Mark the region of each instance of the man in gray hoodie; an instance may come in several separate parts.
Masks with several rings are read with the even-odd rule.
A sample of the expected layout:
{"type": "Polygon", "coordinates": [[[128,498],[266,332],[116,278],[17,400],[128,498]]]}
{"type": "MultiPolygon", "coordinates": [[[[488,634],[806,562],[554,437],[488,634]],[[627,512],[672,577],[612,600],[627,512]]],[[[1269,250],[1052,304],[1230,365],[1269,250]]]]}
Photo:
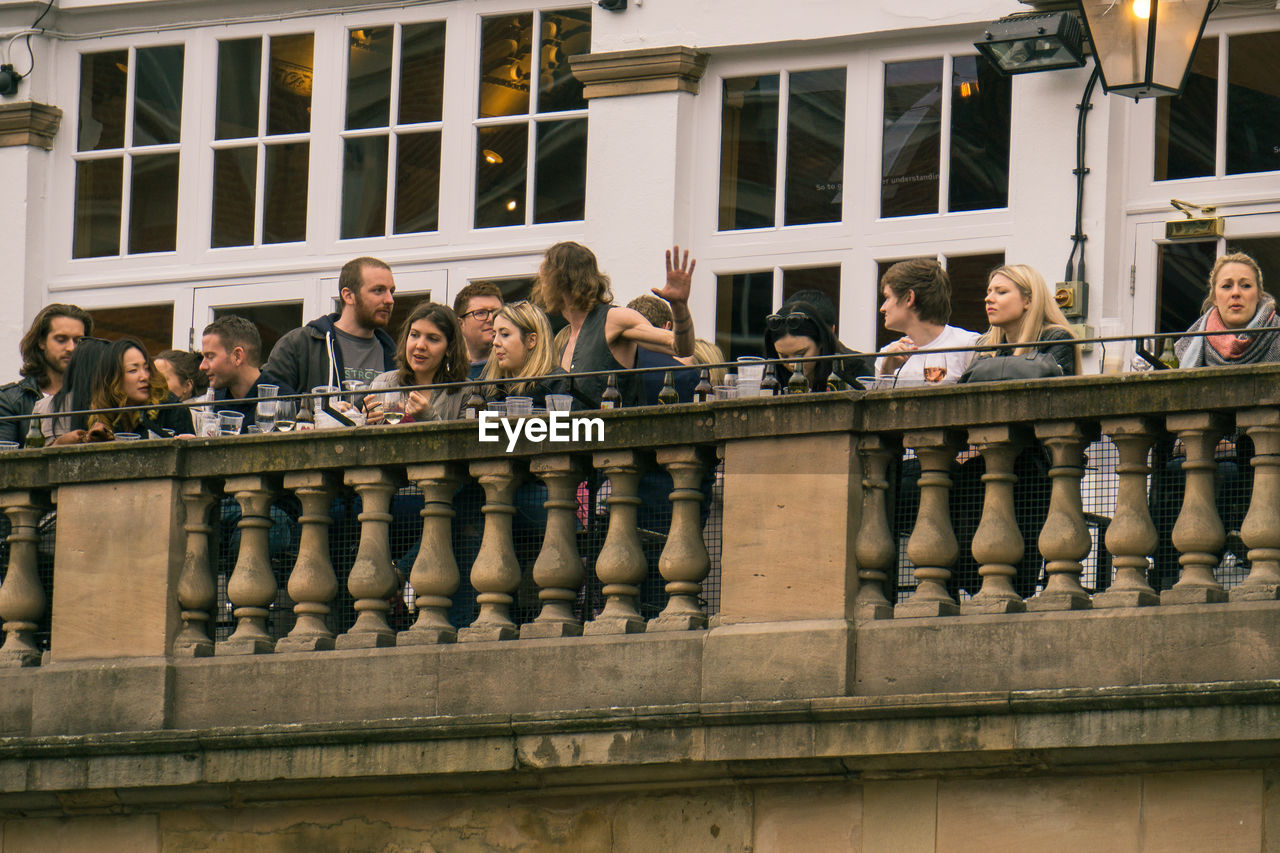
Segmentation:
{"type": "Polygon", "coordinates": [[[344,264],[339,277],[339,294],[343,304],[341,312],[323,316],[287,333],[275,344],[263,371],[279,378],[292,387],[304,392],[318,386],[340,386],[343,380],[359,380],[367,383],[379,374],[395,367],[395,342],[386,330],[394,304],[395,283],[390,267],[383,261],[370,257],[359,257],[344,264]]]}

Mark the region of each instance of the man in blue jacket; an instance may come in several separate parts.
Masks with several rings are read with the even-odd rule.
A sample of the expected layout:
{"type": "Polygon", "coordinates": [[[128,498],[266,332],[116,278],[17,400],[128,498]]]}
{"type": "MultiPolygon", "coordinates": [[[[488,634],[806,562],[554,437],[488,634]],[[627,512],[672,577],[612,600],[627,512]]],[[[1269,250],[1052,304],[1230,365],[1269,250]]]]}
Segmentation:
{"type": "Polygon", "coordinates": [[[395,368],[395,342],[386,329],[394,304],[395,283],[390,267],[383,261],[370,257],[361,257],[344,264],[339,277],[339,294],[343,304],[341,312],[323,316],[285,334],[275,345],[263,370],[302,392],[318,386],[340,386],[344,380],[370,381],[379,374],[395,368]]]}

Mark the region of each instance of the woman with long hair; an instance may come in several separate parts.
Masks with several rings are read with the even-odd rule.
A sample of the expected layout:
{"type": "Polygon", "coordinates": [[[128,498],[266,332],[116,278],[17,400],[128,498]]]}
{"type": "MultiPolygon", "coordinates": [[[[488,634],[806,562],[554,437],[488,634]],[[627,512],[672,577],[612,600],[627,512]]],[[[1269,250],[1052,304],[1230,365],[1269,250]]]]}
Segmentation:
{"type": "MultiPolygon", "coordinates": [[[[62,386],[58,392],[37,402],[32,414],[41,415],[74,412],[85,412],[91,408],[94,383],[100,364],[106,357],[111,342],[99,338],[85,336],[81,338],[66,370],[62,386]]],[[[89,425],[87,414],[62,416],[41,418],[41,429],[47,441],[55,445],[85,442],[89,425]]]]}
{"type": "Polygon", "coordinates": [[[178,402],[170,391],[163,375],[157,370],[144,345],[135,338],[125,337],[111,343],[95,371],[91,407],[98,411],[89,417],[89,441],[99,435],[108,440],[117,432],[136,432],[145,438],[150,434],[163,437],[168,431],[180,435],[191,434],[193,430],[189,409],[183,408],[149,409],[119,412],[110,410],[126,407],[149,406],[178,402]]]}
{"type": "MultiPolygon", "coordinates": [[[[432,302],[422,302],[416,306],[401,328],[396,348],[397,368],[374,377],[370,391],[385,391],[403,387],[460,382],[468,378],[469,362],[459,323],[453,311],[447,306],[432,302]]],[[[405,423],[451,420],[458,418],[466,396],[462,387],[442,389],[432,388],[408,392],[403,401],[405,423]]],[[[384,414],[375,397],[367,403],[368,423],[377,423],[384,419],[384,414]]]]}
{"type": "Polygon", "coordinates": [[[1280,361],[1280,332],[1248,334],[1249,329],[1278,325],[1274,298],[1264,290],[1262,273],[1256,261],[1245,253],[1232,253],[1217,258],[1209,277],[1209,291],[1201,307],[1203,314],[1190,328],[1188,332],[1221,331],[1231,334],[1188,337],[1180,338],[1174,346],[1181,368],[1274,362],[1280,361]]]}
{"type": "Polygon", "coordinates": [[[161,351],[154,359],[154,364],[165,380],[171,393],[180,401],[185,401],[205,394],[208,389],[208,376],[199,368],[204,356],[200,354],[174,349],[161,351]]]}
{"type": "MultiPolygon", "coordinates": [[[[766,316],[764,342],[764,351],[767,358],[774,359],[807,358],[821,356],[847,355],[847,357],[800,363],[811,391],[827,391],[829,377],[834,373],[852,388],[862,388],[856,377],[872,375],[874,361],[856,353],[838,340],[816,306],[794,297],[782,304],[777,313],[766,316]]],[[[793,371],[787,365],[779,365],[778,380],[785,387],[793,371]]]]}
{"type": "Polygon", "coordinates": [[[990,329],[977,341],[978,345],[1013,344],[992,353],[978,353],[979,358],[990,355],[1027,355],[1033,348],[1025,345],[1031,342],[1060,342],[1052,346],[1036,348],[1051,355],[1062,369],[1063,376],[1080,374],[1080,361],[1078,349],[1074,344],[1075,337],[1041,274],[1029,265],[1015,264],[1002,266],[990,272],[985,302],[990,329]]]}
{"type": "Polygon", "coordinates": [[[533,398],[535,407],[545,405],[545,395],[570,393],[568,379],[546,378],[566,375],[564,369],[558,365],[553,337],[548,319],[541,309],[527,301],[506,303],[493,317],[495,335],[489,359],[481,378],[488,380],[510,380],[486,386],[485,395],[491,399],[504,399],[508,396],[527,396],[533,398]]]}

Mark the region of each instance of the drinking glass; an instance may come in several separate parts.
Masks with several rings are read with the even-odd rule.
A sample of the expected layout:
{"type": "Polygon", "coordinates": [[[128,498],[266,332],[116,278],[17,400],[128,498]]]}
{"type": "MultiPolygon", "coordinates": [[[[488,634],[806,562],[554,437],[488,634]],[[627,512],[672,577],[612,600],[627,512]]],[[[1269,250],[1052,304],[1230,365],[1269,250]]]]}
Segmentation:
{"type": "Polygon", "coordinates": [[[224,436],[237,435],[240,433],[244,417],[243,413],[227,410],[216,412],[219,420],[219,434],[224,436]]]}
{"type": "Polygon", "coordinates": [[[278,402],[272,398],[265,400],[261,400],[257,403],[255,413],[255,423],[261,432],[266,433],[270,432],[275,428],[278,409],[278,402]]]}
{"type": "Polygon", "coordinates": [[[21,448],[21,444],[19,442],[9,441],[0,441],[0,452],[6,451],[17,450],[21,448]]]}
{"type": "Polygon", "coordinates": [[[945,353],[924,353],[923,358],[923,374],[926,381],[930,384],[941,384],[947,376],[947,358],[945,353]]]}
{"type": "Polygon", "coordinates": [[[506,399],[506,414],[514,416],[524,415],[528,415],[532,413],[533,400],[531,397],[523,396],[508,396],[506,399]]]}
{"type": "Polygon", "coordinates": [[[391,425],[399,424],[404,417],[405,393],[398,391],[382,393],[380,400],[384,422],[391,425]]]}
{"type": "Polygon", "coordinates": [[[573,400],[573,396],[566,394],[549,394],[545,396],[548,411],[570,411],[573,400]]]}
{"type": "Polygon", "coordinates": [[[276,401],[275,426],[276,430],[283,433],[289,432],[293,430],[296,422],[296,405],[295,401],[289,400],[276,401]]]}
{"type": "Polygon", "coordinates": [[[740,382],[749,382],[754,381],[758,383],[763,380],[764,365],[765,359],[754,356],[739,356],[737,360],[737,373],[740,382]]]}
{"type": "Polygon", "coordinates": [[[140,434],[128,432],[115,432],[115,440],[120,441],[137,441],[141,439],[140,434]]]}

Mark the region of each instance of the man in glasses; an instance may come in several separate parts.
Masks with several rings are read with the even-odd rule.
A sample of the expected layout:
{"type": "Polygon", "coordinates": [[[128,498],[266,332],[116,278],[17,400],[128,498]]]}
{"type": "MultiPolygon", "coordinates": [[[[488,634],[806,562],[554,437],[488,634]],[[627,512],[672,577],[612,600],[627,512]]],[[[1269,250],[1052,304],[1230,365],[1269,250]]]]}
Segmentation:
{"type": "MultiPolygon", "coordinates": [[[[19,344],[23,362],[20,372],[22,379],[0,387],[0,416],[29,415],[40,398],[51,396],[61,390],[64,375],[80,338],[92,334],[93,321],[88,312],[78,306],[57,303],[46,306],[38,313],[19,344]]],[[[0,421],[0,441],[23,441],[29,427],[26,421],[0,421]]]]}
{"type": "Polygon", "coordinates": [[[469,379],[478,379],[488,360],[495,334],[492,320],[495,314],[503,305],[501,290],[492,282],[472,282],[460,290],[454,301],[454,311],[458,318],[470,362],[469,379]]]}
{"type": "MultiPolygon", "coordinates": [[[[561,355],[561,366],[570,373],[621,370],[635,367],[637,347],[642,345],[651,350],[680,357],[692,356],[695,342],[693,324],[687,304],[695,262],[685,251],[682,257],[678,246],[666,254],[666,286],[651,290],[672,307],[673,330],[655,328],[639,311],[614,305],[609,277],[602,273],[592,250],[575,242],[561,242],[547,249],[532,296],[548,313],[558,313],[569,323],[566,342],[561,355]]],[[[635,375],[618,377],[623,406],[643,405],[643,385],[635,375]]],[[[576,391],[585,399],[598,405],[606,385],[605,375],[576,380],[576,391]]]]}

